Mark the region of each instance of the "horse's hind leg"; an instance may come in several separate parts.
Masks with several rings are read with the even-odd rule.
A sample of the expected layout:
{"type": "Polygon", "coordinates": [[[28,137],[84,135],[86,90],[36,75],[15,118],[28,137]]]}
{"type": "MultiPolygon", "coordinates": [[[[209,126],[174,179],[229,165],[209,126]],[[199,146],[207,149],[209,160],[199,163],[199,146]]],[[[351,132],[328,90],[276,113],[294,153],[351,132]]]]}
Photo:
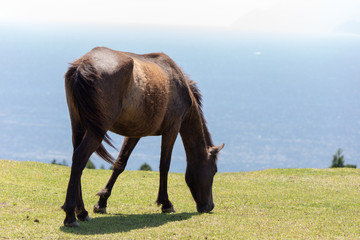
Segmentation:
{"type": "Polygon", "coordinates": [[[91,132],[87,131],[81,142],[74,152],[73,157],[70,178],[67,190],[66,199],[64,204],[62,207],[66,213],[66,217],[64,221],[64,226],[78,226],[75,215],[75,207],[80,220],[87,220],[87,213],[83,206],[82,196],[81,191],[81,176],[84,169],[88,160],[93,152],[98,149],[101,143],[101,139],[96,138],[91,132]]]}
{"type": "Polygon", "coordinates": [[[172,204],[169,200],[168,196],[167,187],[168,173],[170,165],[171,160],[171,156],[174,144],[178,134],[180,126],[176,124],[169,131],[162,135],[161,153],[160,164],[160,183],[158,197],[156,201],[158,205],[162,205],[162,212],[165,213],[175,212],[172,204]]]}
{"type": "MultiPolygon", "coordinates": [[[[72,133],[73,151],[74,151],[78,148],[81,143],[85,133],[82,127],[81,126],[80,121],[73,117],[73,114],[70,114],[71,118],[72,128],[72,133]]],[[[78,195],[76,198],[76,207],[75,211],[78,219],[82,221],[87,221],[91,220],[84,206],[83,200],[82,197],[81,183],[79,183],[78,188],[78,195]]]]}
{"type": "Polygon", "coordinates": [[[124,140],[122,148],[118,157],[114,165],[113,172],[108,182],[104,188],[97,194],[99,197],[99,201],[95,204],[94,208],[94,212],[97,213],[106,213],[107,201],[111,194],[112,189],[115,183],[118,176],[123,172],[125,168],[130,155],[133,150],[138,142],[140,138],[131,138],[125,137],[124,140]]]}
{"type": "Polygon", "coordinates": [[[81,221],[90,221],[91,219],[88,214],[84,206],[84,203],[82,198],[81,181],[78,186],[78,195],[76,199],[76,208],[75,210],[77,218],[81,221]]]}

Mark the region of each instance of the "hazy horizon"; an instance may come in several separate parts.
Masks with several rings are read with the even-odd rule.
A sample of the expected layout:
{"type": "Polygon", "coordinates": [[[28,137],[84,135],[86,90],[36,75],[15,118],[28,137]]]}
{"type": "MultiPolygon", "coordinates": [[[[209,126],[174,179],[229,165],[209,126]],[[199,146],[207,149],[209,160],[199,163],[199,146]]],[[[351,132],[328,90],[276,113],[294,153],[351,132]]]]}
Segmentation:
{"type": "Polygon", "coordinates": [[[153,1],[136,0],[124,2],[111,0],[99,1],[79,0],[81,1],[64,0],[60,3],[41,0],[28,1],[22,0],[3,2],[0,12],[0,25],[21,25],[34,26],[38,25],[55,26],[70,24],[87,25],[140,25],[169,27],[208,28],[264,33],[319,35],[324,34],[332,34],[340,32],[346,32],[354,34],[360,34],[360,14],[360,2],[355,0],[293,0],[289,1],[275,0],[265,0],[241,1],[232,0],[216,1],[192,1],[188,0],[176,1],[153,0],[153,1]]]}

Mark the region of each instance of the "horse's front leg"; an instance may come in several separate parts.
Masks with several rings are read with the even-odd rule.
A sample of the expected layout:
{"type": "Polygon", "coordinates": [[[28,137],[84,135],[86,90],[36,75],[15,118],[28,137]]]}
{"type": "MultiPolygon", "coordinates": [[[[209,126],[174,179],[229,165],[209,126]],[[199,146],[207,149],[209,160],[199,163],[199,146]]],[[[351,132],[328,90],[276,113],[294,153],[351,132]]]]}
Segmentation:
{"type": "Polygon", "coordinates": [[[174,208],[168,197],[167,187],[168,175],[171,160],[171,156],[174,144],[177,137],[180,126],[180,123],[169,130],[169,131],[162,135],[161,154],[159,171],[160,169],[160,181],[158,197],[156,201],[158,205],[162,205],[162,213],[168,213],[175,212],[174,208]]]}
{"type": "Polygon", "coordinates": [[[125,137],[124,139],[122,148],[118,157],[114,165],[113,172],[108,182],[104,188],[97,194],[99,197],[99,201],[95,204],[94,208],[94,212],[97,213],[106,213],[107,201],[111,194],[112,189],[118,177],[125,169],[128,160],[131,153],[135,147],[138,142],[140,138],[131,138],[125,137]]]}
{"type": "Polygon", "coordinates": [[[75,227],[79,225],[76,219],[75,214],[75,207],[80,220],[89,220],[87,212],[83,205],[81,189],[81,176],[84,169],[88,160],[93,152],[99,147],[101,143],[101,139],[97,139],[91,132],[87,131],[79,146],[76,149],[73,154],[72,164],[70,178],[67,190],[66,199],[64,204],[62,207],[66,213],[66,217],[64,221],[65,226],[75,227]]]}

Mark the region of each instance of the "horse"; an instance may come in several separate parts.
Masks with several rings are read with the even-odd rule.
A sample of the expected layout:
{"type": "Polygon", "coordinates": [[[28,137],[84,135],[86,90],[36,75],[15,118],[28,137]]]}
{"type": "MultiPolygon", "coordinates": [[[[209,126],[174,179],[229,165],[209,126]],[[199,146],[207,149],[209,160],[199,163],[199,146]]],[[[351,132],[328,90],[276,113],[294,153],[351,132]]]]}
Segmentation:
{"type": "Polygon", "coordinates": [[[224,145],[214,146],[202,110],[202,96],[195,82],[189,79],[169,56],[163,53],[153,53],[140,55],[127,52],[122,52],[103,47],[97,47],[71,63],[65,75],[65,83],[66,97],[71,123],[73,150],[71,171],[64,204],[62,208],[66,214],[64,225],[71,227],[79,226],[77,219],[81,221],[87,221],[91,220],[84,206],[81,187],[81,176],[89,158],[95,152],[106,161],[113,165],[113,172],[107,184],[98,194],[99,200],[94,207],[94,213],[106,213],[107,201],[117,178],[125,169],[129,156],[141,137],[150,136],[161,136],[160,176],[158,196],[156,202],[161,208],[163,213],[175,212],[173,205],[169,199],[167,191],[167,182],[173,146],[179,132],[180,133],[186,154],[187,164],[185,178],[187,184],[196,203],[197,211],[201,213],[210,212],[214,207],[212,192],[213,179],[217,169],[217,155],[224,145]],[[108,131],[124,136],[123,145],[115,162],[103,145],[102,141],[113,147],[108,131]]]}

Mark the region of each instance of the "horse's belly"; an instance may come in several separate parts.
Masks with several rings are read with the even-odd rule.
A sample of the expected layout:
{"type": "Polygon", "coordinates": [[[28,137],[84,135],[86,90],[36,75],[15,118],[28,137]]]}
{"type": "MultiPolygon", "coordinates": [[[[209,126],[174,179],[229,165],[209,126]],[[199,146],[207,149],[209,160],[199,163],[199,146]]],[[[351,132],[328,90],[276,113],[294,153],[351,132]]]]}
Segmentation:
{"type": "Polygon", "coordinates": [[[110,132],[111,131],[118,134],[129,137],[141,137],[154,135],[158,135],[159,130],[161,127],[161,122],[147,121],[137,121],[133,120],[131,121],[118,121],[110,128],[110,132]]]}
{"type": "Polygon", "coordinates": [[[123,108],[120,115],[113,125],[110,130],[118,134],[129,137],[139,137],[155,135],[159,135],[158,133],[160,130],[164,121],[164,117],[166,112],[166,104],[157,102],[150,105],[142,104],[133,106],[129,108],[123,108]]]}

